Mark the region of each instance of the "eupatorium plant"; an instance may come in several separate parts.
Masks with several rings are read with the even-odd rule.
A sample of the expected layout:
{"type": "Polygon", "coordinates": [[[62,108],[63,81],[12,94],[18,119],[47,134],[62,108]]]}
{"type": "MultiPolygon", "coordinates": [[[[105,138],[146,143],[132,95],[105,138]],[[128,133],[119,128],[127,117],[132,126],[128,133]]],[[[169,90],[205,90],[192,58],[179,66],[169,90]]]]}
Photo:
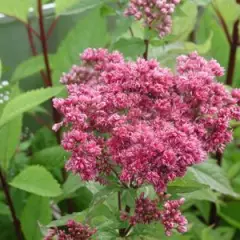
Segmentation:
{"type": "MultiPolygon", "coordinates": [[[[162,197],[167,189],[167,184],[177,177],[183,177],[188,167],[204,161],[209,153],[223,150],[225,144],[231,141],[232,134],[228,124],[231,119],[240,119],[239,102],[239,89],[229,93],[222,84],[217,82],[215,78],[223,75],[224,69],[214,60],[207,61],[194,52],[186,56],[177,57],[177,70],[175,74],[169,69],[160,67],[155,59],[147,60],[140,58],[136,61],[126,61],[119,52],[109,52],[105,49],[86,49],[81,56],[82,64],[73,66],[69,73],[63,75],[61,82],[67,86],[68,94],[67,99],[54,99],[53,105],[64,117],[63,121],[53,126],[56,131],[62,126],[66,126],[68,131],[63,134],[62,147],[73,154],[66,165],[66,169],[80,175],[83,181],[94,180],[106,185],[111,184],[108,176],[115,175],[123,188],[139,188],[146,184],[151,184],[158,196],[155,200],[148,199],[142,194],[136,199],[135,208],[132,213],[126,212],[121,212],[121,219],[129,222],[130,228],[139,223],[147,224],[153,222],[159,221],[164,225],[166,234],[171,236],[171,231],[175,228],[180,232],[185,232],[187,221],[181,214],[178,208],[183,204],[183,199],[177,200],[168,200],[162,197]]],[[[129,233],[127,229],[119,235],[125,236],[129,233]]]]}

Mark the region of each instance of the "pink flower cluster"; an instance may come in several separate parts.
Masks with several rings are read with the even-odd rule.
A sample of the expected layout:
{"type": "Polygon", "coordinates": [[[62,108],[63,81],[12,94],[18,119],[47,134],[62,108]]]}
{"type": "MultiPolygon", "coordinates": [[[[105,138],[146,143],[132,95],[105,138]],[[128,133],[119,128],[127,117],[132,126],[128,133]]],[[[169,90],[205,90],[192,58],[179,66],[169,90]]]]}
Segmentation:
{"type": "Polygon", "coordinates": [[[122,212],[121,217],[122,220],[128,220],[131,226],[138,224],[147,224],[160,221],[164,226],[166,235],[171,236],[173,229],[177,229],[178,233],[183,233],[187,231],[187,219],[180,213],[179,207],[184,203],[184,199],[182,198],[179,200],[169,200],[165,202],[163,206],[163,210],[160,210],[158,206],[159,202],[159,199],[151,200],[148,198],[144,197],[144,193],[141,193],[140,197],[136,201],[135,210],[133,216],[130,216],[127,212],[122,212]]]}
{"type": "Polygon", "coordinates": [[[77,223],[72,220],[69,220],[67,224],[67,231],[63,230],[60,230],[56,228],[54,229],[50,229],[47,235],[44,239],[45,240],[55,240],[53,239],[60,240],[87,240],[91,239],[92,235],[93,235],[96,233],[96,229],[91,229],[88,225],[84,225],[80,223],[77,223]]]}
{"type": "Polygon", "coordinates": [[[164,209],[164,210],[161,211],[161,221],[164,226],[165,230],[165,234],[168,236],[170,236],[172,235],[172,231],[175,227],[179,233],[183,233],[187,232],[187,226],[188,222],[186,218],[182,215],[180,209],[179,211],[180,206],[184,203],[184,199],[182,198],[178,200],[169,200],[163,205],[164,209]]]}
{"type": "Polygon", "coordinates": [[[240,95],[238,90],[233,91],[233,97],[225,88],[223,84],[216,82],[215,77],[223,75],[224,71],[215,60],[208,61],[201,57],[195,52],[187,56],[180,56],[177,60],[177,74],[172,73],[169,69],[160,67],[156,60],[145,60],[140,58],[135,62],[126,62],[121,54],[117,52],[110,53],[104,49],[87,49],[82,55],[82,65],[74,66],[69,73],[63,75],[61,81],[67,85],[68,95],[67,99],[54,99],[54,107],[65,116],[63,121],[53,127],[56,130],[63,125],[69,127],[69,131],[63,135],[62,146],[73,154],[65,166],[69,170],[79,174],[83,180],[96,180],[104,182],[107,175],[117,172],[122,182],[129,186],[138,187],[145,183],[152,184],[158,193],[164,192],[168,182],[184,175],[188,166],[199,163],[206,159],[207,153],[223,150],[224,146],[232,139],[232,133],[229,127],[229,120],[234,119],[240,119],[239,100],[240,95]]]}
{"type": "Polygon", "coordinates": [[[171,32],[172,24],[172,20],[171,16],[175,10],[176,5],[180,3],[181,0],[130,0],[130,3],[128,8],[126,9],[125,14],[128,16],[134,16],[136,20],[139,20],[144,19],[144,22],[147,27],[154,29],[158,32],[159,32],[159,36],[162,37],[170,33],[171,32]]]}

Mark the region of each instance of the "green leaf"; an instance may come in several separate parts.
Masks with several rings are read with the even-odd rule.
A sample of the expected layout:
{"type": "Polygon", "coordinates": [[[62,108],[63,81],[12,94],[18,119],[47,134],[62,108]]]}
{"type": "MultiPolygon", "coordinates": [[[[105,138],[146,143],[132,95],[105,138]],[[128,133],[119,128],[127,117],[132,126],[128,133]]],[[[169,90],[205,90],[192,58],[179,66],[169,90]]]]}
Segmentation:
{"type": "MultiPolygon", "coordinates": [[[[6,170],[8,169],[10,162],[16,151],[17,145],[19,144],[22,127],[22,115],[19,115],[14,119],[1,128],[0,129],[0,139],[4,139],[5,140],[0,142],[0,164],[3,169],[6,170]]],[[[13,98],[19,94],[19,89],[17,85],[15,85],[11,90],[10,98],[13,98]]]]}
{"type": "Polygon", "coordinates": [[[49,228],[54,227],[65,226],[68,221],[69,220],[73,220],[81,222],[85,219],[86,213],[86,211],[82,211],[82,212],[75,213],[66,215],[57,220],[55,220],[51,222],[46,226],[49,228]]]}
{"type": "Polygon", "coordinates": [[[133,37],[134,38],[126,39],[122,38],[117,41],[111,48],[113,49],[111,50],[117,50],[121,52],[125,57],[138,58],[136,57],[142,56],[145,50],[145,45],[143,40],[142,39],[133,37]]]}
{"type": "Polygon", "coordinates": [[[195,26],[197,15],[197,6],[191,1],[185,1],[180,8],[180,9],[183,14],[180,16],[174,16],[173,19],[173,24],[172,35],[176,38],[174,39],[179,41],[187,39],[188,36],[191,32],[195,26]]]}
{"type": "Polygon", "coordinates": [[[129,27],[131,26],[133,21],[132,18],[128,18],[124,17],[122,15],[120,16],[116,19],[116,26],[114,26],[114,30],[111,32],[111,36],[112,40],[111,38],[112,43],[116,42],[120,37],[121,39],[122,35],[128,31],[129,31],[129,27]]]}
{"type": "Polygon", "coordinates": [[[14,119],[9,122],[1,128],[0,129],[0,139],[3,139],[0,143],[0,164],[3,169],[6,170],[8,169],[10,162],[11,159],[16,151],[17,145],[19,144],[20,140],[21,131],[22,125],[22,116],[20,115],[14,119]]]}
{"type": "Polygon", "coordinates": [[[33,195],[28,198],[28,199],[26,204],[23,210],[23,212],[21,216],[21,224],[24,235],[26,239],[27,240],[41,240],[42,238],[39,226],[39,223],[44,224],[48,224],[51,220],[51,212],[49,199],[33,195]]]}
{"type": "Polygon", "coordinates": [[[54,132],[44,127],[40,129],[34,134],[33,140],[32,138],[31,149],[33,153],[35,153],[39,151],[43,150],[46,148],[52,147],[57,145],[57,142],[56,137],[54,134],[54,132]]]}
{"type": "Polygon", "coordinates": [[[218,214],[227,222],[233,226],[239,229],[240,229],[240,223],[239,206],[239,201],[235,201],[233,202],[228,202],[228,203],[221,206],[220,207],[218,214]]]}
{"type": "Polygon", "coordinates": [[[2,13],[9,16],[13,17],[22,21],[27,22],[28,8],[29,10],[30,3],[29,5],[30,1],[28,0],[20,0],[22,1],[16,0],[10,0],[6,1],[1,1],[0,8],[0,13],[2,13]]]}
{"type": "Polygon", "coordinates": [[[10,216],[11,215],[8,205],[4,204],[6,203],[0,202],[0,215],[6,215],[10,216]]]}
{"type": "Polygon", "coordinates": [[[192,173],[188,171],[186,175],[182,178],[177,178],[172,182],[168,184],[168,192],[173,193],[186,193],[195,191],[203,188],[206,187],[206,186],[201,183],[198,182],[192,173]]]}
{"type": "Polygon", "coordinates": [[[2,73],[2,63],[0,58],[0,79],[1,81],[2,73]]]}
{"type": "Polygon", "coordinates": [[[231,186],[230,183],[222,169],[217,165],[215,161],[207,161],[203,163],[189,168],[189,171],[194,174],[194,175],[199,182],[203,184],[207,185],[212,189],[224,194],[229,195],[236,197],[238,196],[234,191],[231,186]]]}
{"type": "Polygon", "coordinates": [[[134,189],[126,189],[128,190],[124,190],[122,194],[122,202],[126,205],[127,205],[132,208],[133,207],[135,207],[135,202],[137,195],[137,191],[134,189]]]}
{"type": "Polygon", "coordinates": [[[99,6],[105,2],[107,1],[105,0],[68,0],[69,1],[63,0],[56,0],[56,14],[58,15],[62,13],[67,12],[67,14],[81,13],[82,12],[96,7],[99,6]],[[69,11],[66,11],[73,7],[75,8],[73,9],[72,9],[69,11]]]}
{"type": "MultiPolygon", "coordinates": [[[[39,72],[45,68],[44,60],[42,55],[38,55],[40,56],[36,56],[32,57],[18,65],[13,74],[11,79],[11,83],[22,79],[32,75],[39,72]]],[[[50,64],[54,56],[49,54],[50,64]]]]}
{"type": "Polygon", "coordinates": [[[64,195],[69,195],[73,193],[80,188],[84,186],[84,184],[81,179],[79,175],[76,175],[70,174],[67,179],[65,183],[63,185],[63,189],[64,195]]]}
{"type": "Polygon", "coordinates": [[[71,66],[79,62],[79,53],[84,52],[82,51],[89,47],[94,47],[96,48],[104,46],[107,40],[107,36],[106,23],[105,19],[100,16],[100,9],[95,9],[90,12],[82,19],[79,20],[74,28],[70,31],[66,37],[61,43],[56,55],[54,59],[53,66],[55,70],[53,76],[54,84],[59,84],[60,77],[64,71],[68,71],[71,66]]]}
{"type": "Polygon", "coordinates": [[[216,193],[215,193],[211,190],[207,188],[203,189],[202,189],[195,191],[187,193],[184,193],[178,194],[183,197],[187,200],[192,200],[190,199],[199,200],[204,200],[208,201],[215,202],[218,200],[217,195],[216,193]]]}
{"type": "Polygon", "coordinates": [[[53,147],[47,148],[40,151],[34,154],[32,158],[31,163],[35,165],[41,165],[47,168],[48,169],[60,168],[63,167],[66,160],[69,154],[60,146],[55,146],[53,147]]]}
{"type": "Polygon", "coordinates": [[[3,110],[2,117],[1,115],[0,122],[0,127],[12,120],[19,115],[37,106],[46,101],[54,96],[58,95],[63,89],[63,87],[54,87],[52,88],[45,88],[29,91],[25,93],[19,95],[8,102],[3,110]]]}
{"type": "Polygon", "coordinates": [[[62,191],[58,183],[53,177],[50,172],[47,171],[44,167],[38,166],[30,166],[23,170],[20,174],[16,176],[10,184],[11,185],[16,188],[18,188],[28,192],[33,193],[40,196],[47,197],[55,197],[59,196],[62,192],[62,191]]]}

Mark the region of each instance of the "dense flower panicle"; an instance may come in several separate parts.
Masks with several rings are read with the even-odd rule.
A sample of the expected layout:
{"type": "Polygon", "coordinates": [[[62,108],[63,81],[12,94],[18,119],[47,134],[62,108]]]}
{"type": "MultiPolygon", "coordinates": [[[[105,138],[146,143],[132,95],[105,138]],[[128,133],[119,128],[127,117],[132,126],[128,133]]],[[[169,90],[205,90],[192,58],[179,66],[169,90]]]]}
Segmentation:
{"type": "Polygon", "coordinates": [[[49,230],[47,236],[43,239],[46,240],[87,240],[91,239],[92,235],[93,235],[96,233],[96,229],[91,229],[88,225],[84,225],[80,223],[76,223],[75,221],[71,220],[69,220],[67,224],[67,231],[63,230],[55,229],[51,229],[49,230]]]}
{"type": "Polygon", "coordinates": [[[176,5],[180,3],[181,0],[130,0],[130,3],[128,7],[124,13],[128,16],[134,16],[136,20],[140,20],[143,19],[146,26],[150,28],[154,29],[158,32],[160,37],[162,37],[170,33],[172,28],[172,18],[171,16],[175,10],[176,5]]]}
{"type": "Polygon", "coordinates": [[[214,77],[223,75],[224,71],[215,60],[207,61],[194,52],[187,56],[180,56],[177,60],[177,74],[172,73],[169,69],[160,67],[156,60],[145,60],[140,58],[135,62],[126,62],[121,54],[117,52],[110,53],[104,49],[87,49],[82,55],[82,65],[74,66],[69,74],[64,74],[61,81],[67,85],[69,96],[65,99],[54,99],[54,105],[64,116],[64,121],[54,126],[55,131],[62,126],[69,126],[69,131],[63,135],[62,146],[72,154],[66,166],[68,170],[78,173],[85,180],[99,180],[104,181],[105,176],[111,174],[112,169],[118,171],[121,181],[128,185],[138,187],[145,183],[152,184],[158,193],[163,192],[166,188],[168,182],[185,175],[187,167],[205,160],[208,153],[223,149],[224,145],[232,139],[232,133],[229,127],[229,122],[232,118],[240,120],[239,99],[239,90],[234,90],[231,96],[224,86],[216,81],[214,77]]]}
{"type": "Polygon", "coordinates": [[[144,193],[141,193],[140,197],[136,200],[134,213],[131,217],[129,213],[122,212],[121,217],[122,220],[127,221],[133,226],[137,224],[148,224],[154,222],[161,222],[164,226],[166,235],[169,236],[172,234],[172,230],[175,229],[180,233],[183,233],[187,231],[187,224],[188,224],[187,220],[181,213],[179,209],[182,204],[184,203],[184,199],[182,198],[178,200],[167,200],[163,205],[163,209],[158,208],[159,201],[158,199],[152,200],[146,197],[144,197],[144,193]]]}

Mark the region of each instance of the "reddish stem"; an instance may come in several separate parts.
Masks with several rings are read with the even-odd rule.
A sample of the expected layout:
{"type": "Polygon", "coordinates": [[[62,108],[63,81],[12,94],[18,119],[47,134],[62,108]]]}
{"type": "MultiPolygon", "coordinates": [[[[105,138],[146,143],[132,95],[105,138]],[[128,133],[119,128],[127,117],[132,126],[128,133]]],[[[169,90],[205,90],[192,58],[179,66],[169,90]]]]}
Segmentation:
{"type": "MultiPolygon", "coordinates": [[[[38,55],[34,42],[32,31],[31,32],[30,28],[27,28],[28,36],[29,43],[32,53],[33,56],[37,56],[38,55]]],[[[45,87],[47,83],[46,84],[47,78],[44,72],[44,71],[41,70],[40,73],[42,78],[44,82],[45,87]]],[[[28,26],[31,26],[30,20],[28,23],[28,26]]]]}
{"type": "Polygon", "coordinates": [[[216,13],[218,17],[223,29],[229,44],[230,46],[232,42],[230,33],[229,33],[227,25],[225,20],[221,13],[217,7],[216,4],[213,3],[212,5],[214,10],[216,13]]]}
{"type": "Polygon", "coordinates": [[[143,57],[146,61],[148,59],[148,55],[149,45],[149,40],[145,39],[144,41],[145,47],[145,51],[143,55],[143,57]]]}
{"type": "Polygon", "coordinates": [[[238,27],[239,23],[239,19],[235,21],[233,28],[232,39],[232,43],[231,45],[229,58],[228,67],[226,83],[227,85],[232,86],[234,73],[235,71],[236,61],[236,57],[238,45],[239,39],[238,27]]]}
{"type": "Polygon", "coordinates": [[[14,225],[16,234],[18,240],[24,240],[23,234],[22,234],[20,222],[17,217],[16,214],[12,200],[10,195],[9,188],[3,173],[1,169],[0,170],[0,178],[4,194],[5,194],[6,200],[8,204],[10,210],[14,225]]]}
{"type": "Polygon", "coordinates": [[[51,35],[56,26],[57,23],[59,19],[59,17],[55,18],[57,19],[54,19],[48,30],[47,34],[47,38],[48,40],[51,35]]]}

